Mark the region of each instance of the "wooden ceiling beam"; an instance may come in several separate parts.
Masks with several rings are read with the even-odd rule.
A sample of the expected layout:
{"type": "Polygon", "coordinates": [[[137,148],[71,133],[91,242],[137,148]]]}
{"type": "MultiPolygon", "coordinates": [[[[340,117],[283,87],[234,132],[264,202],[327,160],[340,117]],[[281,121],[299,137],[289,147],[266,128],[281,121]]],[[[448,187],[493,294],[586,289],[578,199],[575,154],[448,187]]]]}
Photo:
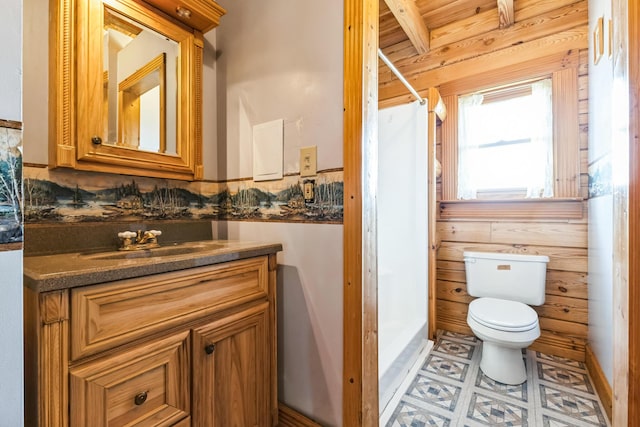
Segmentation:
{"type": "Polygon", "coordinates": [[[419,54],[423,54],[429,52],[429,42],[430,38],[429,31],[422,17],[414,0],[384,0],[387,5],[405,33],[419,54]]]}
{"type": "Polygon", "coordinates": [[[515,20],[514,15],[514,5],[513,0],[497,0],[497,6],[499,17],[499,28],[507,28],[514,24],[515,20]]]}

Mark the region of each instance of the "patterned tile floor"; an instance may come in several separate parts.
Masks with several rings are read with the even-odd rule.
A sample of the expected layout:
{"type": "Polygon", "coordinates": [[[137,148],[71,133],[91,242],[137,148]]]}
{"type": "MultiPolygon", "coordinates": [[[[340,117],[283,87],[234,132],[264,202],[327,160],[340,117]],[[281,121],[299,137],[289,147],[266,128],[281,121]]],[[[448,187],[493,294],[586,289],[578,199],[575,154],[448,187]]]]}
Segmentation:
{"type": "Polygon", "coordinates": [[[527,369],[527,380],[523,385],[511,386],[495,382],[483,374],[479,367],[482,342],[476,338],[447,331],[439,331],[435,345],[393,412],[386,427],[457,426],[528,426],[561,427],[610,426],[583,363],[531,351],[523,355],[527,369]]]}

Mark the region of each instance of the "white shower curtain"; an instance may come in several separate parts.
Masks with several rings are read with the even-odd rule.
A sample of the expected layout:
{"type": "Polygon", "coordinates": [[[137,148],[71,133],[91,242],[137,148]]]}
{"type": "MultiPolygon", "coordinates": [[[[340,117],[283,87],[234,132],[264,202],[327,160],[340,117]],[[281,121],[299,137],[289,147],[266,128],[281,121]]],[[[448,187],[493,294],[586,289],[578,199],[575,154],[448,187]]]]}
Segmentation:
{"type": "Polygon", "coordinates": [[[378,179],[377,215],[378,221],[378,306],[380,405],[381,411],[410,367],[427,340],[428,273],[428,221],[427,196],[428,186],[427,163],[428,112],[426,105],[415,103],[386,109],[379,112],[378,179]]]}

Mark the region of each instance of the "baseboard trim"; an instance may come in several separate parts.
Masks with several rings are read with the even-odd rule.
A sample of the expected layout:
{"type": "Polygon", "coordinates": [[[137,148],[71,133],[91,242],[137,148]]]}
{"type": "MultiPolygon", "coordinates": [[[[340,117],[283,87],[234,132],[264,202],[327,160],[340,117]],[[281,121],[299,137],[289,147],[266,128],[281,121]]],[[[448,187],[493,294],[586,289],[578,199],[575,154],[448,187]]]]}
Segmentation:
{"type": "Polygon", "coordinates": [[[321,427],[321,425],[308,418],[300,413],[281,402],[280,401],[278,406],[279,412],[279,427],[321,427]]]}
{"type": "Polygon", "coordinates": [[[585,350],[585,363],[598,394],[606,412],[610,422],[612,419],[612,390],[605,375],[595,355],[588,344],[585,350]]]}

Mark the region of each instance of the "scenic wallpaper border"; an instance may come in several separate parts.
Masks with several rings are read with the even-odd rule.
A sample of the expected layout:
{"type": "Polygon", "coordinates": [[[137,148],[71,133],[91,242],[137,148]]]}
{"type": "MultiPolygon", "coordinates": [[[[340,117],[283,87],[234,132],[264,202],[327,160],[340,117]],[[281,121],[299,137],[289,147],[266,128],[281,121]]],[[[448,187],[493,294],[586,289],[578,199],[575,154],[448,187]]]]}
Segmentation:
{"type": "Polygon", "coordinates": [[[59,222],[133,221],[196,219],[295,222],[316,222],[341,224],[343,220],[343,170],[320,172],[310,180],[297,175],[285,177],[281,180],[262,182],[247,180],[220,182],[192,182],[96,173],[26,166],[24,170],[24,223],[59,222]]]}
{"type": "Polygon", "coordinates": [[[23,241],[22,207],[22,131],[19,123],[0,120],[0,244],[19,243],[23,241]],[[6,127],[5,125],[14,125],[14,127],[6,127]]]}

